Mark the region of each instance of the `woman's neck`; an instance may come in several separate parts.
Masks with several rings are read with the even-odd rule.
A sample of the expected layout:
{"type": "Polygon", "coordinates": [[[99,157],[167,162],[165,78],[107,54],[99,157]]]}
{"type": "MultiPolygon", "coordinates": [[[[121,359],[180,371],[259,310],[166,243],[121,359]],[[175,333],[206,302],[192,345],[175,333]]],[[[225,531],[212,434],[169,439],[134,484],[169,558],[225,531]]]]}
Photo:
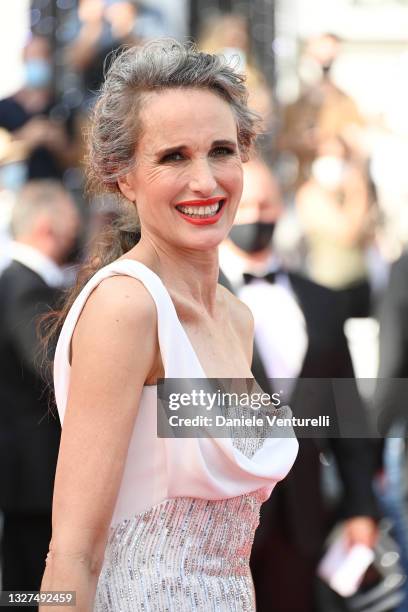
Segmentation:
{"type": "Polygon", "coordinates": [[[167,244],[163,246],[142,240],[132,250],[127,253],[127,257],[134,258],[143,263],[159,275],[166,287],[171,293],[178,294],[191,301],[213,314],[216,306],[216,293],[219,273],[218,254],[218,248],[214,248],[207,251],[203,251],[174,248],[167,244]]]}

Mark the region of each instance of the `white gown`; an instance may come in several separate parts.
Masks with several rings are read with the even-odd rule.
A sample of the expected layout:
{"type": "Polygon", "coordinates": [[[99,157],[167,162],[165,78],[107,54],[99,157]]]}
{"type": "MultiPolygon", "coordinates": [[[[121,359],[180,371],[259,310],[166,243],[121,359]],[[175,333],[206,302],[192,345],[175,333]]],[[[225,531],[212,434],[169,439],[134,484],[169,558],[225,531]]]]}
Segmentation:
{"type": "MultiPolygon", "coordinates": [[[[255,530],[258,525],[260,506],[270,495],[276,483],[286,476],[296,458],[298,443],[295,437],[258,439],[204,438],[157,438],[157,386],[144,386],[129,447],[123,476],[113,516],[102,570],[99,578],[94,607],[94,612],[194,612],[255,611],[254,591],[249,566],[249,558],[255,530]]],[[[72,334],[81,311],[92,290],[105,278],[118,274],[131,276],[141,281],[151,295],[156,305],[158,317],[158,338],[166,378],[205,378],[205,373],[179,319],[169,294],[159,277],[143,264],[128,259],[114,262],[98,271],[83,288],[69,312],[59,337],[54,364],[54,382],[58,411],[63,424],[70,379],[69,350],[72,334]]]]}

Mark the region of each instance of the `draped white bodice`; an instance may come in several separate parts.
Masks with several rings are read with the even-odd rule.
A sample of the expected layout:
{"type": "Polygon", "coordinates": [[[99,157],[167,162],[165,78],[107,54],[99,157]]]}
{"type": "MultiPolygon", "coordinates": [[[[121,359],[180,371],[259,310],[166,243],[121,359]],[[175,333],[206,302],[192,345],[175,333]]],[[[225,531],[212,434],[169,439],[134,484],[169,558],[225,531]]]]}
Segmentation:
{"type": "MultiPolygon", "coordinates": [[[[298,450],[298,443],[295,437],[267,438],[252,456],[248,456],[235,446],[230,438],[157,438],[157,386],[145,386],[142,393],[139,408],[130,442],[122,480],[112,520],[112,526],[146,511],[167,500],[186,497],[210,500],[229,499],[255,491],[263,490],[264,499],[268,498],[275,484],[286,476],[294,461],[298,450]]],[[[157,308],[158,338],[166,378],[206,378],[205,372],[179,319],[169,293],[158,276],[143,264],[132,259],[122,259],[114,262],[99,270],[86,284],[74,302],[63,325],[56,349],[54,368],[54,380],[56,400],[61,423],[63,423],[69,389],[71,369],[69,359],[71,337],[81,312],[89,296],[101,281],[113,275],[125,275],[133,277],[142,283],[151,295],[157,308]]]]}

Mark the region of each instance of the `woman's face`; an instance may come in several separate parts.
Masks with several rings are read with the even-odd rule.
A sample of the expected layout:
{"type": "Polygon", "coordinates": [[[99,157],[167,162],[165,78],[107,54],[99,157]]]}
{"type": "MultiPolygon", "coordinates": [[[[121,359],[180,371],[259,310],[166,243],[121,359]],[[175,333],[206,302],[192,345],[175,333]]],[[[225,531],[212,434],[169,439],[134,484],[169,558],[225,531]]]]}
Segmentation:
{"type": "Polygon", "coordinates": [[[210,91],[184,88],[149,94],[144,101],[140,116],[142,123],[142,134],[136,150],[136,163],[134,169],[118,183],[126,198],[136,202],[144,238],[149,238],[155,243],[169,244],[183,249],[204,250],[216,247],[227,235],[232,224],[242,191],[242,168],[237,139],[237,124],[229,104],[210,91]]]}

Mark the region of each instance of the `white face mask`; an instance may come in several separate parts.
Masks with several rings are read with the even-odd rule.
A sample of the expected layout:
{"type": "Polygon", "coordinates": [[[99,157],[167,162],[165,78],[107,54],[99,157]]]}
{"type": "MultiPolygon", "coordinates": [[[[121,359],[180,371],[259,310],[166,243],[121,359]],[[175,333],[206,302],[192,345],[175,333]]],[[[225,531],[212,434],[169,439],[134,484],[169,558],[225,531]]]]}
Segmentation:
{"type": "Polygon", "coordinates": [[[329,190],[335,190],[342,186],[344,182],[346,171],[346,162],[341,158],[334,156],[321,156],[312,163],[311,172],[314,179],[323,187],[329,190]]]}

